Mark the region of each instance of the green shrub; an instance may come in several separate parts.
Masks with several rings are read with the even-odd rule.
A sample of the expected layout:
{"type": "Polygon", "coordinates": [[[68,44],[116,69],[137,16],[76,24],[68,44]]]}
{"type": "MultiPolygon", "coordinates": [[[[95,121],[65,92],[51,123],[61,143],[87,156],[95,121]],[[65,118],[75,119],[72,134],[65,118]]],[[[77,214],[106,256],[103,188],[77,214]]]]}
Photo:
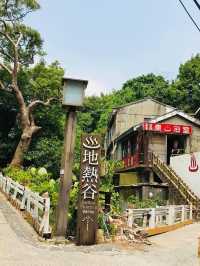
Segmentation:
{"type": "Polygon", "coordinates": [[[107,235],[109,232],[109,235],[113,236],[116,235],[117,231],[117,226],[113,224],[111,224],[106,221],[107,219],[106,220],[106,215],[103,213],[99,213],[98,218],[98,224],[99,228],[103,230],[105,235],[107,235]]]}
{"type": "Polygon", "coordinates": [[[159,206],[166,205],[166,201],[156,198],[140,200],[139,198],[132,195],[128,197],[127,202],[134,205],[134,208],[156,208],[154,207],[159,206]]]}
{"type": "Polygon", "coordinates": [[[52,179],[51,180],[51,175],[48,173],[42,168],[37,169],[33,167],[27,169],[23,169],[12,167],[8,167],[4,169],[3,170],[3,174],[7,176],[18,182],[23,185],[31,189],[32,191],[37,192],[41,195],[45,192],[48,192],[50,196],[51,200],[51,204],[54,209],[55,206],[57,201],[58,187],[58,182],[57,182],[52,179]]]}
{"type": "MultiPolygon", "coordinates": [[[[12,167],[8,167],[3,170],[3,174],[9,177],[32,190],[32,191],[37,192],[41,195],[45,192],[48,192],[50,197],[51,203],[51,207],[50,222],[55,230],[56,212],[56,208],[58,199],[59,189],[59,180],[55,180],[51,178],[51,174],[50,174],[43,168],[38,168],[32,167],[25,169],[16,168],[12,167]]],[[[76,228],[76,223],[75,223],[77,212],[77,206],[79,187],[79,183],[74,175],[72,178],[73,185],[70,192],[70,197],[68,217],[68,226],[70,234],[75,232],[76,228]]]]}

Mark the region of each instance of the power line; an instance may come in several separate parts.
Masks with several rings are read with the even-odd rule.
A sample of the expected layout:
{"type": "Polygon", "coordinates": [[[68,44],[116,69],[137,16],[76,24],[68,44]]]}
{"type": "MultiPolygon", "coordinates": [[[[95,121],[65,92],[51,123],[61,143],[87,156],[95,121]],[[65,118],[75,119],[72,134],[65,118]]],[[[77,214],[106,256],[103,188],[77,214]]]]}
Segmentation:
{"type": "Polygon", "coordinates": [[[195,21],[192,16],[189,12],[186,7],[182,1],[183,0],[179,0],[180,3],[189,17],[199,32],[200,32],[200,28],[199,27],[195,21]]]}
{"type": "Polygon", "coordinates": [[[200,10],[200,5],[197,0],[193,0],[193,1],[199,10],[200,10]]]}

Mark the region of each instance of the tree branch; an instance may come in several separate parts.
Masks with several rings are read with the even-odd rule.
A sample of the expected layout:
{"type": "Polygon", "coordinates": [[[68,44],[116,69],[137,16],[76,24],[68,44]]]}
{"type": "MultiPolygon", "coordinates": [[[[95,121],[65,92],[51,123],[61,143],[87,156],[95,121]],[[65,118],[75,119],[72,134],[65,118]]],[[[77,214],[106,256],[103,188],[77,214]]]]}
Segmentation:
{"type": "Polygon", "coordinates": [[[5,30],[7,30],[7,26],[6,22],[2,19],[0,19],[0,21],[4,26],[5,30]]]}
{"type": "Polygon", "coordinates": [[[33,131],[33,133],[35,133],[39,131],[42,127],[37,126],[35,123],[34,117],[32,113],[29,114],[30,125],[33,131]]]}
{"type": "Polygon", "coordinates": [[[10,75],[12,75],[12,71],[4,64],[0,62],[0,67],[7,71],[10,75]]]}
{"type": "Polygon", "coordinates": [[[16,43],[16,47],[18,47],[21,40],[22,40],[23,34],[21,32],[20,35],[16,43]]]}
{"type": "Polygon", "coordinates": [[[5,51],[3,47],[0,47],[0,54],[1,54],[6,57],[7,57],[7,59],[11,60],[13,63],[14,59],[11,57],[13,56],[11,56],[7,53],[5,51]]]}
{"type": "Polygon", "coordinates": [[[2,31],[0,31],[0,34],[4,36],[13,46],[14,48],[16,45],[12,38],[6,33],[2,31]]]}
{"type": "Polygon", "coordinates": [[[45,102],[40,100],[36,100],[30,103],[28,107],[29,114],[30,112],[31,114],[33,110],[39,105],[49,106],[51,102],[51,101],[56,100],[58,99],[55,98],[50,98],[45,102]]]}
{"type": "Polygon", "coordinates": [[[0,81],[0,87],[2,90],[6,90],[4,85],[2,81],[0,81]]]}
{"type": "Polygon", "coordinates": [[[0,68],[2,68],[7,71],[10,75],[12,79],[12,83],[10,87],[15,94],[19,105],[20,115],[22,129],[23,129],[30,123],[26,106],[23,95],[18,86],[17,77],[18,72],[19,68],[19,59],[18,48],[17,46],[21,39],[21,33],[18,39],[17,43],[12,39],[6,31],[7,31],[7,26],[5,22],[0,19],[0,22],[4,23],[5,31],[6,32],[0,31],[0,35],[3,35],[10,43],[13,47],[14,54],[13,63],[14,64],[13,69],[11,69],[4,64],[5,63],[0,62],[0,68]]]}
{"type": "Polygon", "coordinates": [[[11,87],[10,89],[8,85],[8,87],[5,86],[1,80],[0,81],[0,90],[1,90],[11,93],[12,91],[11,87]]]}
{"type": "Polygon", "coordinates": [[[6,87],[5,86],[1,80],[0,83],[0,89],[6,91],[8,91],[6,87]]]}
{"type": "Polygon", "coordinates": [[[35,122],[34,118],[32,114],[29,114],[30,125],[33,126],[35,126],[35,122]]]}

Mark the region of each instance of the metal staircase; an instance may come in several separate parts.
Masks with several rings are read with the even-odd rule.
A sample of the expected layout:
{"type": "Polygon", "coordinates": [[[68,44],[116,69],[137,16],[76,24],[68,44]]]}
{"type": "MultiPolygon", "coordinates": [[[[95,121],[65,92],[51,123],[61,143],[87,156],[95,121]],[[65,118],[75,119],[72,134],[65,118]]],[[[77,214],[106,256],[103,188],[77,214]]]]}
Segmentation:
{"type": "Polygon", "coordinates": [[[151,159],[151,164],[154,172],[160,177],[164,177],[164,178],[167,182],[172,184],[179,192],[182,196],[187,202],[189,204],[193,205],[194,209],[199,213],[200,200],[198,196],[195,195],[189,187],[182,179],[181,177],[177,175],[175,171],[169,166],[165,163],[159,159],[160,158],[153,153],[152,152],[151,159]]]}

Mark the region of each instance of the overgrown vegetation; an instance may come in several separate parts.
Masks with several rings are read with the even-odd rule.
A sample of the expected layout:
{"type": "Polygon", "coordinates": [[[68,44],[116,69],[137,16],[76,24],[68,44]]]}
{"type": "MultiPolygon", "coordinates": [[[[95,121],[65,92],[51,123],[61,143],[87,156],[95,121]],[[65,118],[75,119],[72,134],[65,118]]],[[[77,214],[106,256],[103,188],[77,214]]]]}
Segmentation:
{"type": "Polygon", "coordinates": [[[161,198],[152,198],[140,200],[139,198],[132,195],[128,197],[127,202],[132,205],[133,208],[155,208],[159,206],[163,206],[166,205],[166,201],[164,200],[159,199],[161,198]]]}
{"type": "MultiPolygon", "coordinates": [[[[28,187],[31,191],[37,192],[41,195],[48,191],[51,202],[51,214],[50,216],[52,226],[54,230],[55,224],[55,219],[57,203],[59,190],[59,180],[52,179],[52,174],[47,172],[47,171],[44,167],[38,168],[32,167],[25,169],[10,166],[3,169],[3,175],[11,177],[14,181],[18,182],[24,186],[28,187]]],[[[75,233],[75,223],[77,204],[78,197],[79,183],[75,175],[72,178],[73,183],[72,188],[70,192],[70,200],[68,218],[69,225],[69,229],[70,233],[75,233]]]]}
{"type": "Polygon", "coordinates": [[[51,174],[47,172],[45,168],[38,168],[33,167],[25,169],[23,169],[12,167],[8,167],[2,170],[5,176],[8,176],[14,180],[27,187],[31,189],[32,191],[37,192],[41,195],[45,192],[48,191],[51,199],[51,204],[54,211],[56,206],[57,201],[58,189],[59,183],[58,185],[58,180],[56,181],[53,179],[51,174]]]}

